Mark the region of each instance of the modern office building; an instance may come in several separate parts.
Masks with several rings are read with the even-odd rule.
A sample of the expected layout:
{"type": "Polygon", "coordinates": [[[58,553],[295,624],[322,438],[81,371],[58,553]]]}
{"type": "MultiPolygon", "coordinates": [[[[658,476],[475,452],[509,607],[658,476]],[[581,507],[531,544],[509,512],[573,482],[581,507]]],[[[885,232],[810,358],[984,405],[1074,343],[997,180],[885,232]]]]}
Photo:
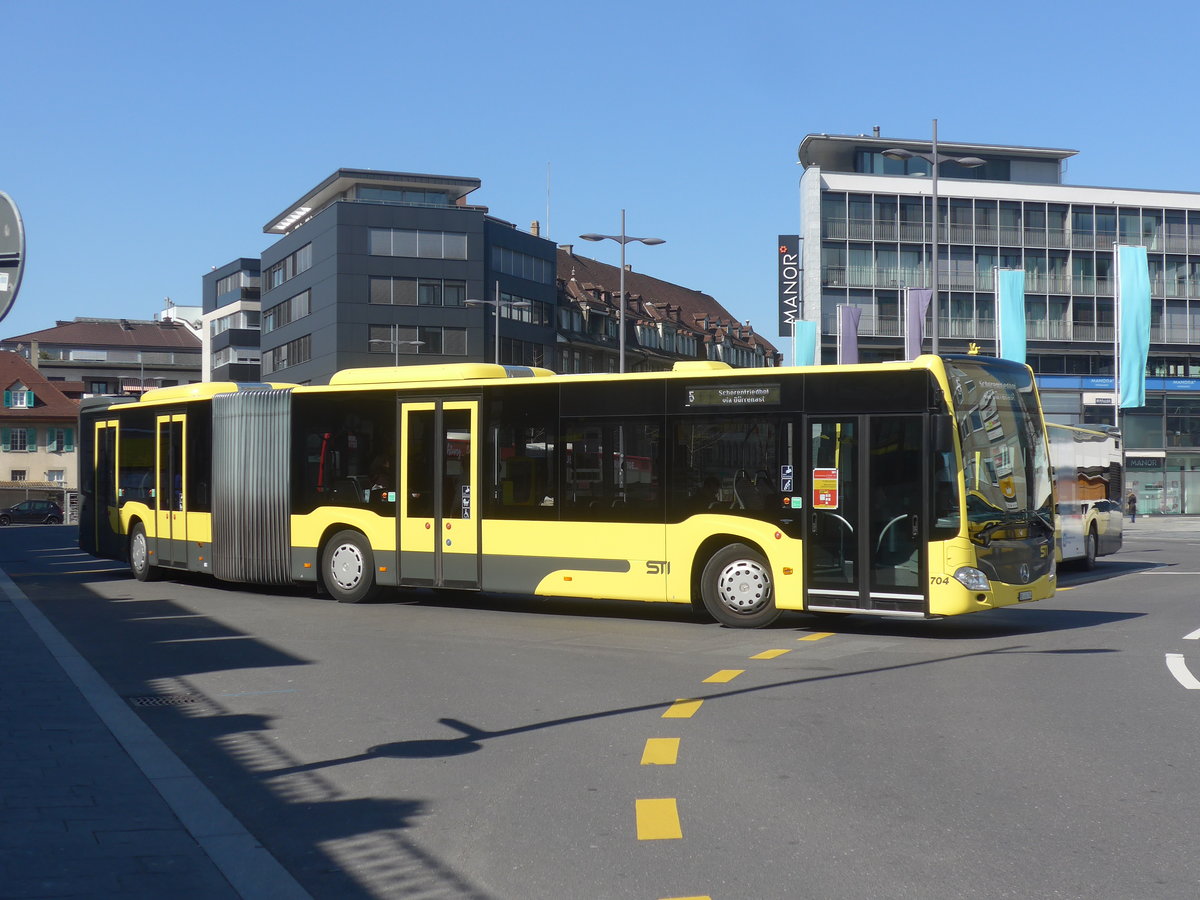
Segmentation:
{"type": "Polygon", "coordinates": [[[493,359],[497,324],[511,355],[501,361],[542,365],[554,346],[555,244],[489,215],[486,207],[467,205],[465,197],[480,186],[479,179],[340,168],[265,224],[264,232],[280,237],[261,257],[261,377],[265,380],[323,384],[337,370],[388,363],[421,364],[493,359]],[[522,317],[496,316],[497,303],[501,309],[522,309],[522,317]]]}
{"type": "MultiPolygon", "coordinates": [[[[1153,303],[1146,407],[1122,411],[1119,424],[1125,436],[1128,485],[1139,494],[1139,510],[1152,514],[1200,514],[1200,194],[1129,187],[1074,186],[1063,181],[1073,150],[940,141],[941,157],[978,157],[985,164],[971,168],[943,161],[938,171],[938,334],[941,353],[963,353],[974,343],[983,353],[995,353],[995,269],[1020,267],[1025,273],[1028,361],[1036,373],[1048,419],[1065,423],[1113,423],[1114,300],[1113,243],[1143,245],[1148,251],[1153,303]]],[[[819,322],[823,360],[832,362],[836,346],[836,307],[849,304],[861,309],[860,350],[863,360],[899,358],[903,354],[904,288],[930,286],[933,212],[929,161],[914,154],[932,155],[931,141],[882,137],[877,128],[872,135],[808,134],[799,146],[801,229],[803,239],[803,318],[819,322]],[[913,158],[898,161],[883,154],[893,148],[911,151],[913,158]]]]}
{"type": "MultiPolygon", "coordinates": [[[[266,223],[264,232],[281,237],[259,259],[238,259],[203,276],[206,379],[324,383],[338,370],[359,367],[481,361],[544,367],[564,372],[614,372],[619,370],[620,268],[580,256],[540,235],[537,222],[526,232],[466,200],[482,184],[477,178],[341,168],[266,223]]],[[[720,359],[739,366],[779,364],[776,348],[708,295],[631,271],[626,272],[626,368],[630,371],[668,368],[679,359],[720,359]]]]}
{"type": "Polygon", "coordinates": [[[258,259],[240,258],[205,274],[202,279],[202,311],[203,381],[224,381],[257,382],[260,377],[260,264],[258,259]]]}

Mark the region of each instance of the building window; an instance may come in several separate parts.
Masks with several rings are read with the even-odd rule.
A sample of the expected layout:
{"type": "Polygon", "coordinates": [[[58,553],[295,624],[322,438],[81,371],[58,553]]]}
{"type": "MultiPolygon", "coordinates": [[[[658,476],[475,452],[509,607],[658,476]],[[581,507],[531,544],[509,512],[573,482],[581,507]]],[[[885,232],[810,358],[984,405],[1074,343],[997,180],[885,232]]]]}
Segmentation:
{"type": "Polygon", "coordinates": [[[51,452],[72,452],[74,449],[74,429],[68,428],[47,428],[46,435],[47,444],[46,449],[51,452]]]}
{"type": "Polygon", "coordinates": [[[267,333],[310,314],[310,290],[305,290],[267,310],[262,317],[262,333],[267,333]]]}
{"type": "Polygon", "coordinates": [[[211,333],[214,337],[231,329],[238,329],[255,330],[259,328],[259,312],[252,311],[241,311],[213,320],[210,327],[211,333]]]}
{"type": "Polygon", "coordinates": [[[27,471],[15,469],[11,471],[11,481],[16,482],[23,482],[27,480],[27,471]]]}
{"type": "Polygon", "coordinates": [[[104,394],[109,392],[109,384],[105,381],[91,381],[89,384],[89,393],[96,394],[104,394]]]}
{"type": "Polygon", "coordinates": [[[60,484],[65,483],[65,470],[58,469],[47,470],[47,480],[53,483],[60,484]]]}
{"type": "Polygon", "coordinates": [[[297,365],[307,361],[311,358],[311,335],[305,335],[279,347],[264,352],[262,358],[262,373],[266,375],[288,367],[297,365]]]}
{"type": "Polygon", "coordinates": [[[467,330],[463,328],[432,326],[414,327],[410,326],[370,325],[368,332],[368,349],[375,353],[390,353],[396,355],[416,354],[429,355],[466,356],[467,352],[467,330]]]}
{"type": "Polygon", "coordinates": [[[466,295],[466,282],[461,280],[427,278],[371,277],[369,281],[369,302],[375,305],[436,306],[461,307],[465,305],[466,295]]]}
{"type": "Polygon", "coordinates": [[[556,261],[533,256],[503,247],[492,247],[492,268],[500,272],[544,284],[553,284],[556,276],[556,261]]]}
{"type": "Polygon", "coordinates": [[[356,187],[356,199],[364,201],[405,205],[437,206],[444,207],[454,205],[453,200],[446,192],[399,188],[371,187],[360,185],[356,187]]]}
{"type": "Polygon", "coordinates": [[[442,283],[440,279],[418,279],[418,304],[422,306],[442,306],[442,283]]]}
{"type": "Polygon", "coordinates": [[[4,405],[8,408],[32,408],[35,404],[35,397],[33,392],[26,389],[24,385],[18,382],[10,389],[4,391],[4,405]]]}
{"type": "Polygon", "coordinates": [[[259,287],[260,277],[245,271],[240,271],[216,281],[216,296],[220,296],[237,291],[244,287],[259,287]]]}
{"type": "Polygon", "coordinates": [[[368,351],[375,353],[383,353],[397,355],[409,355],[418,353],[422,348],[416,346],[417,336],[417,329],[413,327],[386,325],[370,325],[368,329],[368,351]]]}
{"type": "Polygon", "coordinates": [[[312,247],[311,243],[300,248],[266,270],[265,277],[268,290],[272,289],[281,285],[285,282],[307,270],[312,267],[312,247]]]}
{"type": "Polygon", "coordinates": [[[5,428],[0,430],[0,450],[7,452],[24,452],[36,450],[36,430],[31,428],[5,428]]]}
{"type": "Polygon", "coordinates": [[[415,258],[455,259],[467,259],[467,237],[466,233],[369,228],[369,255],[415,258]]]}

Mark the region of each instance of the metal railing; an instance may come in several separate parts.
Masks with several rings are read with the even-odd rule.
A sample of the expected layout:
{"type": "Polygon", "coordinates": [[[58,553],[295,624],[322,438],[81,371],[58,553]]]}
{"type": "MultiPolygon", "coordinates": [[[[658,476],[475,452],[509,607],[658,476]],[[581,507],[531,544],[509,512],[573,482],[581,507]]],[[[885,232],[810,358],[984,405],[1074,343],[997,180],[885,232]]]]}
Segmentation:
{"type": "MultiPolygon", "coordinates": [[[[1041,248],[1111,250],[1114,243],[1145,247],[1152,252],[1183,253],[1200,253],[1200,232],[1179,233],[1160,230],[1150,234],[1121,234],[1116,231],[1101,231],[1066,229],[1052,226],[1000,225],[972,223],[943,223],[939,226],[939,242],[944,243],[1041,248]]],[[[822,237],[832,240],[878,241],[916,243],[928,243],[930,239],[930,223],[874,219],[822,218],[822,237]]]]}

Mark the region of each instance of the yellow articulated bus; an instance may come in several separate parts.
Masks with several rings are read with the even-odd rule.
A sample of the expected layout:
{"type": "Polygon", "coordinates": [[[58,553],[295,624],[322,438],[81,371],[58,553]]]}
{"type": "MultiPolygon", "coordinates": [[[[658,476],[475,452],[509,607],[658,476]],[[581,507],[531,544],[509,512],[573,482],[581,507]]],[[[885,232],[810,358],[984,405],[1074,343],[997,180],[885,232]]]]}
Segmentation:
{"type": "Polygon", "coordinates": [[[346,370],[320,386],[207,383],[150,390],[137,401],[97,397],[81,408],[81,547],[94,555],[126,560],[139,580],[182,569],[243,583],[317,582],[339,602],[363,602],[386,588],[413,587],[568,597],[687,603],[728,626],[762,627],[786,610],[925,618],[955,615],[1051,597],[1055,586],[1053,496],[1046,432],[1031,371],[1025,366],[991,358],[923,356],[910,363],[736,370],[716,362],[683,362],[670,372],[563,376],[541,369],[468,364],[346,370]]]}

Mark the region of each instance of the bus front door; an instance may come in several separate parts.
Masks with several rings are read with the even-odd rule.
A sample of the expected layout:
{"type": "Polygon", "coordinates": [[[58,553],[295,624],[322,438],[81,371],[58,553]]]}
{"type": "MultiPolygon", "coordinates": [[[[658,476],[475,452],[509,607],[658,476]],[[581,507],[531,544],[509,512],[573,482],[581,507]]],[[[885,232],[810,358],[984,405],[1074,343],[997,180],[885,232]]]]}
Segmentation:
{"type": "Polygon", "coordinates": [[[186,434],[186,416],[182,414],[156,416],[155,536],[152,542],[157,566],[187,567],[186,496],[184,461],[184,442],[186,434]]]}
{"type": "Polygon", "coordinates": [[[925,417],[918,415],[856,415],[807,419],[808,438],[804,482],[807,514],[804,518],[806,608],[818,611],[868,611],[883,615],[924,616],[929,608],[925,552],[929,506],[929,442],[925,417]]]}
{"type": "Polygon", "coordinates": [[[95,473],[95,491],[91,498],[91,507],[83,511],[88,521],[81,523],[81,531],[90,528],[95,542],[88,548],[94,555],[117,559],[124,553],[125,537],[121,534],[118,465],[118,421],[114,419],[95,422],[95,441],[93,462],[95,473]]]}
{"type": "Polygon", "coordinates": [[[400,416],[399,581],[402,585],[476,589],[480,587],[480,529],[475,488],[479,479],[479,453],[473,437],[478,433],[478,401],[401,402],[400,416]]]}

